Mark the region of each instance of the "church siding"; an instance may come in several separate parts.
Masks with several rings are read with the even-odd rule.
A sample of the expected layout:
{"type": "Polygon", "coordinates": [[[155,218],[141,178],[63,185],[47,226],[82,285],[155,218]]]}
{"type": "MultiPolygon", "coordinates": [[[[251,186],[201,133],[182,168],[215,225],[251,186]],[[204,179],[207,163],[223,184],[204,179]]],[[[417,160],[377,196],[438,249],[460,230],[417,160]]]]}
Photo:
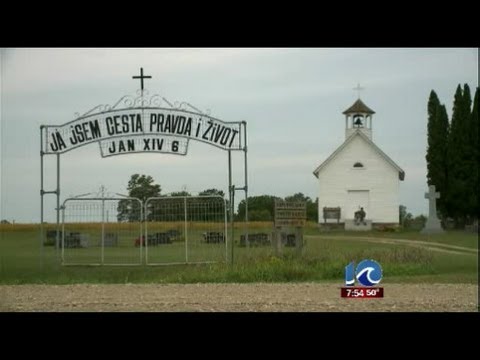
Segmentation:
{"type": "Polygon", "coordinates": [[[342,216],[340,221],[353,218],[353,214],[346,213],[349,208],[347,202],[348,190],[369,190],[369,203],[367,215],[367,219],[382,223],[399,223],[399,186],[398,171],[381,155],[376,151],[363,139],[359,136],[355,136],[335,157],[321,169],[318,175],[319,181],[319,222],[323,222],[323,206],[334,207],[340,206],[342,210],[342,216]],[[355,162],[360,162],[364,165],[363,169],[352,168],[355,162]]]}

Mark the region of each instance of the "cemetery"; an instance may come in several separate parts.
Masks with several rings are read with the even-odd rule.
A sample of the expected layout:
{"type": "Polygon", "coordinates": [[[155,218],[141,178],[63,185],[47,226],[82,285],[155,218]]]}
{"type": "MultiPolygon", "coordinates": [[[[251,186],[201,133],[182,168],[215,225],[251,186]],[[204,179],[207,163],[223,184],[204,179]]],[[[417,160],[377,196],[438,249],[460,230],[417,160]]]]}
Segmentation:
{"type": "MultiPolygon", "coordinates": [[[[65,249],[66,248],[87,248],[92,245],[90,242],[90,238],[89,234],[85,233],[77,232],[65,232],[65,236],[63,239],[65,249]]],[[[57,231],[55,230],[50,230],[46,232],[46,239],[43,245],[51,246],[55,246],[56,241],[57,231]]],[[[62,242],[63,233],[60,230],[59,235],[59,241],[62,242]]]]}
{"type": "MultiPolygon", "coordinates": [[[[2,192],[0,227],[0,311],[343,311],[478,311],[478,135],[478,112],[477,49],[240,49],[66,49],[0,48],[4,74],[4,106],[2,192]],[[368,301],[342,300],[339,288],[353,280],[349,271],[365,258],[381,265],[385,299],[368,301]],[[367,82],[367,92],[359,85],[351,93],[353,79],[367,82]],[[470,89],[467,83],[473,81],[476,89],[470,89]]],[[[355,267],[354,286],[364,284],[359,277],[376,277],[375,269],[355,267]]]]}
{"type": "MultiPolygon", "coordinates": [[[[247,149],[247,121],[224,121],[210,115],[209,111],[203,111],[187,102],[172,102],[157,94],[151,95],[144,87],[144,80],[153,78],[140,69],[140,75],[131,77],[140,80],[140,88],[135,95],[125,95],[113,105],[98,105],[81,115],[77,113],[75,119],[62,125],[40,125],[40,201],[41,237],[45,237],[42,243],[54,245],[56,249],[61,249],[60,257],[61,265],[89,263],[93,265],[112,265],[169,263],[164,252],[151,250],[143,252],[141,248],[156,247],[182,242],[184,246],[173,246],[177,255],[168,257],[177,259],[172,263],[188,263],[190,258],[197,262],[219,260],[228,261],[226,249],[229,242],[227,230],[227,209],[226,200],[215,195],[193,197],[189,196],[140,198],[115,195],[92,197],[87,194],[67,197],[60,205],[60,159],[66,153],[86,145],[98,143],[101,157],[145,153],[187,155],[189,141],[198,141],[223,150],[228,156],[228,179],[230,228],[233,229],[234,192],[243,190],[248,208],[247,149]],[[51,194],[56,195],[57,231],[44,232],[44,197],[51,194]],[[232,182],[232,155],[235,151],[243,153],[244,186],[234,186],[232,182]],[[56,160],[56,189],[45,190],[45,156],[54,156],[56,160]],[[92,232],[100,235],[93,244],[88,234],[76,231],[80,224],[91,224],[92,232]],[[196,246],[197,242],[216,245],[220,248],[209,253],[196,246]],[[166,228],[165,223],[177,221],[182,231],[166,228]],[[92,247],[89,255],[71,249],[92,247]],[[120,246],[121,239],[130,238],[131,247],[120,246]],[[109,214],[117,214],[118,223],[108,221],[109,214]],[[65,229],[65,236],[58,236],[61,226],[65,229]],[[198,224],[193,220],[201,220],[206,224],[198,224]],[[156,220],[153,224],[146,220],[156,220]]],[[[248,223],[248,214],[246,210],[244,223],[248,223]]]]}
{"type": "MultiPolygon", "coordinates": [[[[272,246],[272,238],[275,238],[276,234],[274,230],[271,234],[265,233],[253,233],[248,235],[248,245],[253,247],[266,246],[272,246]]],[[[282,246],[287,247],[296,247],[297,242],[301,242],[301,237],[295,232],[281,231],[283,232],[279,232],[282,246]]],[[[240,237],[239,247],[246,247],[246,236],[242,234],[240,237]]]]}
{"type": "MultiPolygon", "coordinates": [[[[219,261],[234,264],[236,246],[240,252],[260,247],[281,257],[286,248],[298,255],[303,255],[307,241],[304,233],[307,220],[307,204],[301,201],[275,200],[273,214],[269,208],[271,225],[255,228],[250,227],[248,216],[248,195],[247,122],[242,120],[228,122],[214,117],[208,111],[203,111],[187,102],[172,102],[157,94],[152,95],[144,87],[144,80],[153,78],[144,74],[140,67],[140,75],[131,78],[140,80],[140,87],[134,95],[124,95],[116,103],[99,105],[63,124],[40,126],[40,193],[41,245],[53,245],[62,265],[74,263],[77,258],[85,262],[92,261],[95,265],[195,263],[219,261]],[[130,197],[119,194],[99,197],[71,196],[60,203],[60,159],[68,152],[89,144],[98,144],[101,157],[145,153],[187,155],[190,141],[197,141],[224,150],[228,163],[228,196],[220,199],[214,196],[174,196],[130,197]],[[44,199],[45,195],[56,195],[57,230],[44,228],[44,199]],[[45,188],[44,162],[47,155],[56,158],[56,188],[50,191],[45,188]],[[232,154],[236,150],[243,158],[243,180],[235,186],[232,174],[232,154]],[[245,194],[242,230],[235,232],[240,217],[236,218],[235,197],[237,190],[245,194]],[[207,249],[214,249],[219,253],[212,257],[207,249]],[[74,249],[89,249],[91,257],[87,260],[86,251],[74,249]],[[112,213],[118,218],[112,220],[112,213]],[[82,230],[90,226],[92,230],[82,230]]],[[[359,98],[362,88],[357,85],[358,99],[342,113],[345,117],[344,141],[312,171],[319,186],[316,216],[316,229],[369,232],[378,229],[398,229],[399,187],[405,176],[405,171],[374,143],[373,134],[374,111],[359,98]]],[[[429,201],[430,213],[422,234],[443,234],[435,203],[440,195],[430,184],[429,201]]],[[[313,213],[309,210],[309,221],[313,213]]]]}

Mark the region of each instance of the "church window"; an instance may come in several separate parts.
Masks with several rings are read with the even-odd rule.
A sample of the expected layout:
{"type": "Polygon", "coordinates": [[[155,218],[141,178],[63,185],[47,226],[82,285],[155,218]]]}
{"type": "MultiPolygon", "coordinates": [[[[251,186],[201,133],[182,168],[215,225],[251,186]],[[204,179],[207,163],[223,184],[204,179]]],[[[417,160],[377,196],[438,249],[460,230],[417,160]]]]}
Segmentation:
{"type": "Polygon", "coordinates": [[[352,166],[355,168],[363,168],[364,166],[362,163],[358,162],[357,162],[352,166]]]}

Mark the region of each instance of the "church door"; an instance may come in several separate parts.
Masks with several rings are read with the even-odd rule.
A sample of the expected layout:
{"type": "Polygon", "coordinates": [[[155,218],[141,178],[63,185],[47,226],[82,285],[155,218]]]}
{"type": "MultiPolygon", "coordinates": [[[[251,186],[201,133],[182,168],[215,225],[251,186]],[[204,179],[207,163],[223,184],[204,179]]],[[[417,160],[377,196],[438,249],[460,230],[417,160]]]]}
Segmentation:
{"type": "Polygon", "coordinates": [[[362,206],[366,214],[366,219],[370,219],[369,206],[369,190],[348,190],[345,218],[348,219],[353,219],[356,211],[358,211],[362,206]]]}

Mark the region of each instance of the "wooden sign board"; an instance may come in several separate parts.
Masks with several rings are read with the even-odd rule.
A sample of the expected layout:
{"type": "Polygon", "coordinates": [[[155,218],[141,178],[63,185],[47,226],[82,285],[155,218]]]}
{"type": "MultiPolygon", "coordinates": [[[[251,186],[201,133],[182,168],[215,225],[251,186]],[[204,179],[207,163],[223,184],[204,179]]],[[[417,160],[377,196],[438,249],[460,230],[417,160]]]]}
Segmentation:
{"type": "Polygon", "coordinates": [[[274,223],[276,227],[286,226],[299,227],[303,227],[306,222],[306,202],[298,202],[293,201],[291,202],[280,200],[275,200],[274,219],[274,223]]]}
{"type": "Polygon", "coordinates": [[[323,210],[323,215],[324,221],[325,223],[327,219],[336,219],[338,223],[339,222],[341,215],[341,208],[339,207],[324,207],[323,210]]]}

